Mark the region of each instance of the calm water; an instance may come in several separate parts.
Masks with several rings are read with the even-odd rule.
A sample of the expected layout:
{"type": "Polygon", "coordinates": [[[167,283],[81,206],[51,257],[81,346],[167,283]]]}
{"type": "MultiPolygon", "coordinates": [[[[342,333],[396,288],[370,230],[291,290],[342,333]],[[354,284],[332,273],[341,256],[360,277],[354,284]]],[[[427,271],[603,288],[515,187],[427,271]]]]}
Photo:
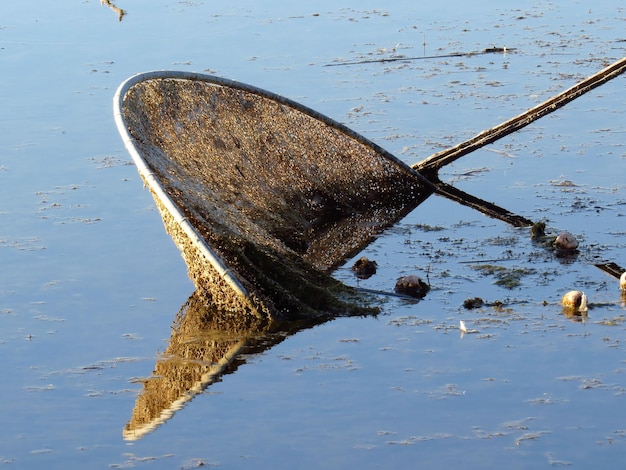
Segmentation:
{"type": "MultiPolygon", "coordinates": [[[[618,1],[598,2],[591,8],[578,2],[508,2],[471,7],[468,2],[387,2],[384,9],[375,2],[268,2],[118,1],[127,14],[120,23],[114,11],[96,0],[57,2],[6,2],[0,22],[0,195],[0,355],[0,462],[15,468],[194,468],[202,465],[225,468],[446,468],[461,464],[471,468],[536,468],[566,465],[578,468],[620,468],[626,455],[625,308],[615,281],[592,265],[601,260],[626,265],[626,234],[624,77],[615,79],[528,128],[448,166],[441,176],[462,189],[525,216],[574,233],[582,243],[577,258],[565,260],[530,242],[528,233],[434,196],[363,251],[379,263],[379,274],[359,285],[389,291],[400,274],[427,275],[434,289],[419,304],[385,298],[383,316],[343,319],[301,331],[272,346],[243,356],[237,370],[206,389],[142,439],[126,440],[122,435],[146,379],[168,345],[173,319],[194,290],[185,268],[115,131],[110,101],[118,84],[136,72],[157,69],[205,71],[282,93],[345,123],[411,164],[521,112],[625,55],[625,11],[618,1]],[[564,317],[557,300],[569,288],[585,289],[593,306],[585,323],[564,317]],[[403,56],[417,57],[479,51],[493,46],[509,48],[507,54],[332,66],[328,64],[403,56]],[[520,284],[509,290],[480,264],[521,273],[520,284]],[[503,308],[462,309],[463,300],[476,296],[505,303],[503,308]],[[459,336],[461,318],[476,333],[459,336]]],[[[356,284],[348,265],[336,273],[345,283],[356,284]]]]}

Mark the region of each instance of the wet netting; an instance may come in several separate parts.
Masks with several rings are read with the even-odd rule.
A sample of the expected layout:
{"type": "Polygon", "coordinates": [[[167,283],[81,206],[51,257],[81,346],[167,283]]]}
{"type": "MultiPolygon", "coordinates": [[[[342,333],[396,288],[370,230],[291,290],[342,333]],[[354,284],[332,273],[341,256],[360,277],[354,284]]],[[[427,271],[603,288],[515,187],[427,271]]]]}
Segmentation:
{"type": "Polygon", "coordinates": [[[278,319],[331,314],[355,314],[361,309],[350,297],[355,293],[328,274],[359,251],[381,231],[413,209],[432,192],[432,186],[418,173],[376,145],[338,123],[295,102],[250,86],[205,75],[169,72],[141,74],[122,84],[116,96],[116,120],[121,134],[156,202],[167,230],[182,253],[192,280],[214,304],[227,310],[278,319]]]}

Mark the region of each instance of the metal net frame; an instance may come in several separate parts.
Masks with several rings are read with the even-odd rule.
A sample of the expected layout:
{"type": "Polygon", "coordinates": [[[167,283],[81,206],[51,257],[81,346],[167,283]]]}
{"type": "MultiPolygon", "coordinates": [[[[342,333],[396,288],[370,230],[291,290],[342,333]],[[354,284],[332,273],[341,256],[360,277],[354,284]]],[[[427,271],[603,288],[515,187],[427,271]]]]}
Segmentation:
{"type": "Polygon", "coordinates": [[[432,193],[431,185],[420,174],[380,147],[333,120],[291,100],[245,84],[207,75],[178,72],[154,72],[133,76],[119,87],[114,103],[117,126],[147,186],[151,190],[167,230],[182,253],[192,280],[219,308],[276,319],[365,312],[352,297],[356,294],[329,274],[350,256],[358,252],[386,227],[396,222],[432,193]]]}

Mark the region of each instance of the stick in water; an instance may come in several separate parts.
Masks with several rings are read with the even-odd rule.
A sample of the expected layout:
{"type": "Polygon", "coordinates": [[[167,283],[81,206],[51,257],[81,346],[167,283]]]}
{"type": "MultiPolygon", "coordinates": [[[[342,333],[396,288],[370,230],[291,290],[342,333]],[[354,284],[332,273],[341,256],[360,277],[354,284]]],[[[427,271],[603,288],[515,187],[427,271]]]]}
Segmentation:
{"type": "Polygon", "coordinates": [[[515,117],[508,120],[493,128],[483,131],[474,137],[453,147],[436,153],[413,166],[413,168],[427,176],[434,174],[443,166],[448,164],[463,156],[504,137],[528,125],[542,117],[556,110],[589,91],[618,76],[626,71],[626,56],[616,62],[559,94],[515,117]]]}

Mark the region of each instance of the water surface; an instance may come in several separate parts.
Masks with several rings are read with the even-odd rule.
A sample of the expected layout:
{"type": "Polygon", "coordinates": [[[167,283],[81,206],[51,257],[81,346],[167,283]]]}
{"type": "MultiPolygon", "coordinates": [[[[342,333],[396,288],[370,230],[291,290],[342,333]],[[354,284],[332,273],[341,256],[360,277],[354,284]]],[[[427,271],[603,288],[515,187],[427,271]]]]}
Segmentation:
{"type": "MultiPolygon", "coordinates": [[[[110,467],[193,468],[201,465],[228,468],[451,467],[455,465],[521,468],[558,466],[619,468],[626,454],[624,398],[624,304],[615,281],[592,265],[608,260],[626,266],[624,174],[624,77],[616,79],[530,126],[445,168],[441,177],[460,188],[534,220],[545,220],[552,230],[567,229],[581,240],[581,251],[571,260],[531,243],[527,229],[517,229],[439,197],[432,197],[362,252],[379,263],[378,275],[358,284],[371,289],[391,290],[398,275],[412,273],[429,279],[433,290],[419,303],[383,297],[383,314],[375,318],[345,318],[304,330],[244,355],[238,368],[197,395],[163,423],[137,441],[123,438],[141,388],[169,344],[173,320],[194,290],[181,257],[171,241],[114,128],[111,101],[117,85],[134,73],[156,69],[203,71],[256,85],[295,99],[346,124],[411,164],[519,113],[624,56],[624,8],[615,0],[589,6],[574,2],[502,2],[476,7],[464,2],[395,2],[309,3],[117,1],[127,13],[120,22],[115,11],[93,0],[57,2],[9,2],[0,21],[0,60],[4,74],[0,91],[0,221],[0,351],[2,357],[0,461],[16,468],[110,467]],[[564,317],[557,300],[571,287],[585,290],[593,305],[585,322],[564,317]],[[521,273],[518,286],[503,287],[485,265],[521,273]],[[505,46],[509,53],[430,59],[417,58],[505,46]],[[465,310],[462,301],[477,296],[504,306],[465,310]],[[459,319],[478,332],[460,337],[459,319]],[[401,55],[416,58],[409,61],[370,62],[401,55]],[[338,65],[366,59],[370,64],[338,65]]],[[[357,284],[348,264],[335,275],[348,284],[357,284]]]]}

